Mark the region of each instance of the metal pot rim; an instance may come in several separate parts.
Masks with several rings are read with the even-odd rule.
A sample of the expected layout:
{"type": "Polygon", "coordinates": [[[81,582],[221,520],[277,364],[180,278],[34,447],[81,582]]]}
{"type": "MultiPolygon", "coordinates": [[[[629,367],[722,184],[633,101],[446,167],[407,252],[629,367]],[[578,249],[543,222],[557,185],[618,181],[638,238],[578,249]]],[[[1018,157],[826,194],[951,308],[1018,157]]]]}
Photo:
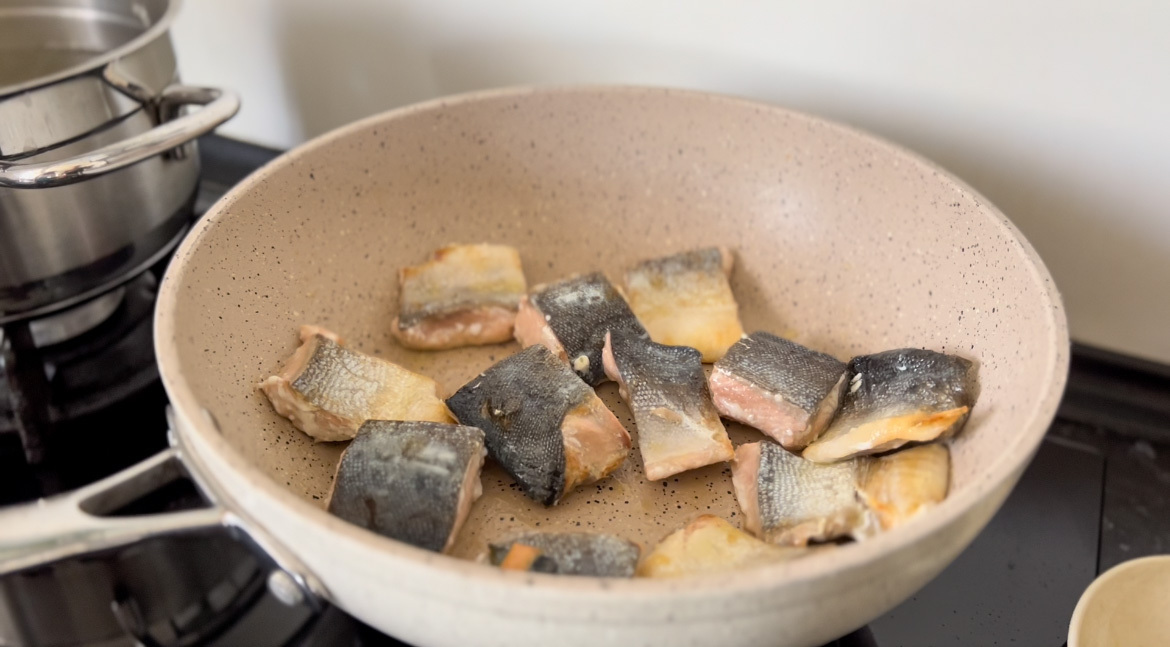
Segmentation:
{"type": "Polygon", "coordinates": [[[140,49],[148,43],[160,37],[168,31],[180,8],[182,0],[166,0],[167,6],[162,16],[142,33],[127,43],[94,56],[85,62],[39,78],[0,88],[0,101],[6,97],[43,87],[74,77],[89,73],[140,49]]]}

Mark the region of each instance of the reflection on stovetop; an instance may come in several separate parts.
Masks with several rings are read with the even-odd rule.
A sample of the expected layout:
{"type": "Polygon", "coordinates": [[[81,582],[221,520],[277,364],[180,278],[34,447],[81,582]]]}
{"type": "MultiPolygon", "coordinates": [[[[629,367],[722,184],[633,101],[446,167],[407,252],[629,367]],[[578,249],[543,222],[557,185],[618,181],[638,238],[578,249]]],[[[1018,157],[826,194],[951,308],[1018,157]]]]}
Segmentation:
{"type": "MultiPolygon", "coordinates": [[[[944,645],[1062,645],[1076,598],[1097,573],[1120,561],[1170,549],[1170,368],[1075,345],[1069,388],[1059,416],[1023,478],[992,522],[951,566],[909,600],[867,626],[825,647],[932,647],[944,645]]],[[[147,457],[165,446],[165,395],[153,371],[149,322],[156,272],[130,284],[120,312],[87,334],[46,352],[51,368],[53,431],[47,436],[42,464],[25,466],[20,438],[9,432],[11,417],[0,396],[0,504],[71,489],[147,457]],[[94,389],[113,382],[114,390],[94,389]]],[[[260,647],[381,646],[402,645],[330,606],[314,612],[303,606],[284,607],[262,584],[272,566],[248,551],[243,539],[226,532],[184,543],[181,552],[194,564],[209,552],[234,568],[193,603],[149,627],[157,644],[171,645],[206,622],[200,644],[260,647]],[[236,608],[232,621],[216,624],[211,610],[236,608]]],[[[210,135],[201,141],[204,175],[197,203],[200,212],[250,172],[275,156],[278,152],[210,135]]],[[[201,504],[193,489],[179,490],[168,500],[149,503],[163,507],[201,504]]],[[[149,563],[157,546],[129,553],[130,564],[149,563]]],[[[134,644],[111,636],[102,645],[134,644]]]]}

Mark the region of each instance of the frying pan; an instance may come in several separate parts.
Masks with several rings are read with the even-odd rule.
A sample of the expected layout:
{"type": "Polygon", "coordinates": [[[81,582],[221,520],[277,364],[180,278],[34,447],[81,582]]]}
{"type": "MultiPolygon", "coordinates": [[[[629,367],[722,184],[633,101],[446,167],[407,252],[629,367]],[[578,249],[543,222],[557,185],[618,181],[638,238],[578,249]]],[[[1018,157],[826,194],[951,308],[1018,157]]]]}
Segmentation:
{"type": "MultiPolygon", "coordinates": [[[[417,645],[815,645],[846,633],[893,607],[924,585],[968,545],[1006,498],[1037,448],[1054,414],[1066,378],[1068,338],[1060,297],[1036,252],[1001,212],[949,173],[889,142],[819,118],[736,98],[663,89],[589,87],[493,91],[433,101],[366,119],[299,146],[250,177],[214,206],[180,247],[161,287],[155,329],[159,369],[172,404],[173,450],[153,463],[171,465],[176,454],[216,504],[211,509],[117,523],[84,514],[125,495],[107,485],[55,501],[8,511],[0,523],[0,553],[7,571],[155,533],[222,523],[240,526],[276,557],[282,568],[273,584],[290,598],[321,596],[378,629],[417,645]],[[340,332],[352,347],[434,377],[450,392],[516,348],[508,345],[439,352],[405,351],[388,332],[396,301],[396,267],[417,263],[444,243],[485,241],[518,246],[530,285],[600,268],[615,278],[634,261],[700,246],[726,244],[736,251],[733,286],[746,330],[767,329],[842,358],[898,347],[923,347],[963,355],[980,363],[982,393],[964,432],[953,441],[952,493],[938,508],[872,540],[833,547],[788,563],[698,578],[619,580],[505,572],[475,562],[490,540],[524,530],[612,531],[648,546],[703,512],[739,521],[727,467],[720,464],[654,483],[644,481],[636,454],[613,476],[548,509],[519,496],[501,470],[489,465],[482,476],[484,490],[449,557],[384,538],[328,515],[323,507],[342,445],[314,443],[274,413],[255,385],[278,369],[297,344],[297,326],[312,322],[340,332]]],[[[599,392],[637,438],[628,411],[611,383],[599,392]]],[[[731,424],[733,442],[760,438],[758,433],[731,424]]]]}

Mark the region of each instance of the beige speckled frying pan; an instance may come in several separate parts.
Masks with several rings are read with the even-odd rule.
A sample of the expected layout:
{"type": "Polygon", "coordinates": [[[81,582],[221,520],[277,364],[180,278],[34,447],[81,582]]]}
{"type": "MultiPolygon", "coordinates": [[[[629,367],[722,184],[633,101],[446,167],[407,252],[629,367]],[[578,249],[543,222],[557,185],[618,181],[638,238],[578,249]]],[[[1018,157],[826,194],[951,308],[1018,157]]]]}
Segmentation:
{"type": "MultiPolygon", "coordinates": [[[[173,404],[178,453],[237,522],[253,529],[305,585],[376,628],[418,645],[815,645],[850,631],[901,602],[939,572],[972,540],[1005,499],[1036,449],[1054,413],[1065,382],[1068,338],[1060,297],[1035,251],[996,208],[943,170],[885,141],[817,118],[739,99],[659,89],[575,88],[497,91],[438,100],[366,119],[297,148],[250,177],[216,205],[181,247],[163,285],[156,320],[157,359],[173,404]],[[404,350],[389,335],[396,301],[396,267],[420,262],[443,243],[484,241],[518,246],[530,284],[600,268],[615,278],[633,261],[704,245],[729,245],[738,255],[732,280],[746,330],[770,330],[840,357],[910,345],[973,357],[981,366],[982,395],[965,430],[953,443],[953,492],[939,508],[870,541],[836,547],[790,563],[692,580],[611,580],[504,572],[476,562],[489,540],[524,530],[606,530],[649,545],[704,512],[740,522],[727,467],[714,465],[654,484],[644,481],[636,454],[613,476],[548,509],[518,495],[498,467],[484,469],[484,491],[450,556],[433,554],[381,537],[327,515],[324,500],[342,445],[313,443],[276,414],[255,387],[297,346],[297,326],[310,322],[336,330],[353,346],[436,378],[449,392],[516,348],[513,344],[433,353],[404,350]]],[[[610,383],[599,392],[637,437],[627,410],[610,383]]],[[[733,442],[760,438],[754,431],[731,425],[733,442]]]]}

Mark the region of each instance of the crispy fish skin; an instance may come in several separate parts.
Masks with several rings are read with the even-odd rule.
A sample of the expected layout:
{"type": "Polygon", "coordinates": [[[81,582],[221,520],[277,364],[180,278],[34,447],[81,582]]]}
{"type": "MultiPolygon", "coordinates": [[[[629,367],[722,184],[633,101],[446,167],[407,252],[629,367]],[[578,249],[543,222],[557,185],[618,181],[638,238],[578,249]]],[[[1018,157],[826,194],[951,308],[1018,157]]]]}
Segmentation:
{"type": "Polygon", "coordinates": [[[439,386],[435,381],[387,361],[345,348],[336,334],[317,326],[302,326],[300,333],[302,344],[289,359],[279,374],[269,377],[258,385],[271,402],[277,413],[291,419],[297,428],[319,441],[338,441],[351,439],[364,421],[376,419],[450,422],[451,418],[439,394],[439,386]]]}
{"type": "Polygon", "coordinates": [[[886,452],[910,442],[928,442],[953,435],[964,425],[978,396],[977,367],[970,360],[929,350],[899,349],[854,358],[850,363],[850,381],[838,414],[820,438],[808,445],[803,454],[806,459],[817,462],[830,462],[861,455],[886,452]]]}
{"type": "Polygon", "coordinates": [[[876,516],[881,528],[887,530],[902,524],[944,500],[948,493],[950,476],[950,453],[945,444],[931,443],[897,451],[883,456],[861,458],[858,491],[871,512],[876,516]]]}
{"type": "Polygon", "coordinates": [[[500,565],[516,544],[531,547],[539,551],[541,557],[551,560],[555,565],[555,570],[538,559],[534,561],[532,570],[562,574],[603,577],[633,577],[641,550],[637,544],[612,535],[587,533],[529,533],[489,546],[489,560],[495,565],[500,565]]]}
{"type": "Polygon", "coordinates": [[[619,384],[619,392],[629,405],[634,417],[646,478],[653,481],[692,469],[733,459],[733,447],[712,401],[698,351],[687,347],[661,345],[631,334],[611,331],[607,335],[602,362],[608,375],[619,384]]]}
{"type": "Polygon", "coordinates": [[[732,469],[735,492],[745,516],[745,528],[765,541],[782,545],[805,546],[810,541],[825,541],[845,536],[864,537],[872,533],[869,517],[856,492],[858,466],[856,461],[822,464],[813,463],[787,451],[771,440],[739,446],[732,469]]]}
{"type": "Polygon", "coordinates": [[[714,362],[724,355],[728,348],[743,336],[744,332],[738,316],[738,307],[728,281],[735,260],[729,248],[711,247],[642,262],[626,272],[625,281],[629,305],[654,341],[664,345],[687,346],[698,349],[704,362],[714,362]]]}
{"type": "Polygon", "coordinates": [[[365,423],[341,456],[329,501],[329,512],[345,520],[391,538],[437,552],[450,548],[473,503],[482,493],[479,475],[485,455],[483,433],[477,428],[448,424],[407,421],[370,421],[365,423]]]}
{"type": "Polygon", "coordinates": [[[517,482],[528,496],[547,505],[553,505],[576,486],[603,478],[619,466],[628,454],[631,444],[629,434],[594,391],[543,345],[535,345],[502,360],[463,387],[447,400],[447,405],[461,423],[484,429],[489,453],[517,482]]]}
{"type": "Polygon", "coordinates": [[[828,354],[818,352],[766,332],[758,331],[736,342],[714,366],[709,382],[715,405],[723,416],[757,428],[789,450],[800,450],[820,435],[835,414],[847,381],[847,365],[828,354]]]}
{"type": "Polygon", "coordinates": [[[541,343],[566,360],[578,375],[591,386],[597,386],[607,379],[602,363],[602,352],[606,332],[613,330],[625,331],[648,338],[647,334],[620,293],[601,272],[594,272],[534,288],[529,296],[522,300],[516,321],[515,334],[517,340],[525,347],[541,343]]]}
{"type": "Polygon", "coordinates": [[[683,528],[676,531],[666,537],[649,552],[639,565],[637,574],[642,577],[676,577],[725,572],[731,570],[775,563],[795,558],[807,554],[806,550],[779,546],[764,542],[736,528],[722,518],[711,515],[702,515],[683,528]]]}
{"type": "Polygon", "coordinates": [[[399,312],[392,324],[392,332],[402,345],[413,349],[434,350],[504,342],[511,339],[517,307],[527,288],[518,251],[510,246],[487,244],[451,245],[437,250],[431,260],[421,265],[402,268],[399,272],[399,312]]]}

